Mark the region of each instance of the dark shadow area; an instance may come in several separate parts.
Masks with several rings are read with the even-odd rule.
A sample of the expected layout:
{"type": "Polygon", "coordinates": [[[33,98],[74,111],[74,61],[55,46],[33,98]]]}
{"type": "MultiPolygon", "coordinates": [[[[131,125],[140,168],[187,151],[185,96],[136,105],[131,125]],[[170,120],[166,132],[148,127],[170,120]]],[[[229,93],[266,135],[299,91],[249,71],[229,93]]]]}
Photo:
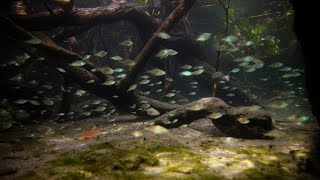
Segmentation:
{"type": "MultiPolygon", "coordinates": [[[[313,113],[316,117],[319,125],[320,123],[320,107],[319,94],[320,90],[318,76],[319,78],[319,62],[317,61],[318,57],[319,38],[317,30],[318,29],[313,27],[316,26],[318,21],[317,16],[317,6],[313,5],[306,1],[296,0],[291,0],[292,5],[295,12],[295,22],[294,27],[297,37],[300,42],[302,49],[304,57],[305,69],[306,81],[307,89],[313,113]]],[[[313,139],[315,140],[314,147],[312,154],[313,156],[310,165],[310,171],[315,174],[319,175],[320,171],[320,160],[319,149],[320,145],[319,138],[319,133],[316,133],[313,139]]]]}

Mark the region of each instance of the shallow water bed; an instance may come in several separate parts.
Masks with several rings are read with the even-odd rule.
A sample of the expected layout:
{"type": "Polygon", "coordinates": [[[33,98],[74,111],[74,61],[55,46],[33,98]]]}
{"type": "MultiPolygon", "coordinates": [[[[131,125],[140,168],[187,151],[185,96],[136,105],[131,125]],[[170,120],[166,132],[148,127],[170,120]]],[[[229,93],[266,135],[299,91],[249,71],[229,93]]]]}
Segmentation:
{"type": "Polygon", "coordinates": [[[312,178],[306,172],[312,144],[312,136],[315,131],[311,124],[302,126],[283,123],[279,124],[276,129],[267,134],[273,139],[261,139],[251,140],[225,137],[217,132],[213,137],[213,130],[209,122],[200,121],[187,126],[167,130],[150,126],[147,121],[109,124],[104,122],[99,118],[76,122],[50,123],[35,125],[26,125],[22,127],[16,127],[1,136],[1,146],[2,172],[9,174],[3,177],[7,179],[72,179],[77,178],[102,179],[107,177],[111,179],[139,179],[143,178],[152,179],[223,179],[227,178],[252,179],[270,178],[285,179],[294,179],[304,177],[312,178]],[[103,133],[83,138],[84,133],[93,129],[103,133]]]}

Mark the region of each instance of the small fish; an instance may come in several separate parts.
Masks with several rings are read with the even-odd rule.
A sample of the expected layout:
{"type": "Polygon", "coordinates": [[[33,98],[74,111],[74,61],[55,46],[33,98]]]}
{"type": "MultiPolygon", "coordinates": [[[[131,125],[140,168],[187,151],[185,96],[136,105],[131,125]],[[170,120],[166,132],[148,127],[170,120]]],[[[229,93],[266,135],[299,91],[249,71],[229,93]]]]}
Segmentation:
{"type": "Polygon", "coordinates": [[[13,81],[18,81],[22,80],[22,74],[19,74],[11,78],[9,79],[13,81]]]}
{"type": "Polygon", "coordinates": [[[99,70],[105,74],[110,75],[114,73],[115,72],[112,68],[106,67],[101,67],[103,68],[98,68],[99,70]]]}
{"type": "Polygon", "coordinates": [[[143,75],[139,77],[143,79],[148,79],[150,77],[147,75],[143,75]]]}
{"type": "Polygon", "coordinates": [[[250,123],[249,119],[248,119],[244,117],[243,117],[236,118],[238,119],[236,120],[242,124],[246,124],[250,123]]]}
{"type": "Polygon", "coordinates": [[[164,96],[166,97],[171,97],[175,96],[175,93],[169,93],[164,96]]]}
{"type": "Polygon", "coordinates": [[[287,72],[292,70],[292,68],[290,67],[284,67],[278,70],[281,71],[287,72]]]}
{"type": "Polygon", "coordinates": [[[239,68],[235,68],[230,71],[232,73],[236,73],[240,71],[240,69],[239,68]]]}
{"type": "Polygon", "coordinates": [[[145,79],[141,81],[138,83],[144,85],[149,83],[151,81],[147,79],[145,79]]]}
{"type": "Polygon", "coordinates": [[[115,84],[117,82],[113,80],[108,80],[105,82],[101,84],[103,85],[110,86],[115,84]]]}
{"type": "Polygon", "coordinates": [[[43,104],[44,104],[48,106],[52,106],[54,104],[54,100],[53,102],[52,100],[48,98],[45,98],[42,100],[43,104]]]}
{"type": "Polygon", "coordinates": [[[42,61],[46,58],[42,57],[39,57],[35,60],[40,61],[42,61]]]}
{"type": "Polygon", "coordinates": [[[167,58],[169,56],[173,56],[177,54],[178,54],[178,52],[174,50],[170,49],[164,49],[160,51],[159,51],[157,55],[156,53],[156,57],[161,58],[159,59],[167,58]]]}
{"type": "Polygon", "coordinates": [[[127,75],[123,73],[116,76],[118,78],[125,78],[126,76],[127,75]]]}
{"type": "Polygon", "coordinates": [[[194,67],[194,69],[203,69],[205,67],[203,66],[198,66],[194,67]]]}
{"type": "Polygon", "coordinates": [[[128,90],[126,91],[130,92],[128,91],[132,91],[136,89],[138,85],[136,84],[132,85],[128,88],[128,90]]]}
{"type": "Polygon", "coordinates": [[[133,60],[127,59],[120,62],[122,63],[122,64],[126,66],[134,66],[136,64],[133,60]]]}
{"type": "Polygon", "coordinates": [[[254,42],[252,41],[246,41],[244,44],[244,46],[248,46],[246,47],[254,45],[254,42]]]}
{"type": "Polygon", "coordinates": [[[100,51],[96,53],[95,52],[94,56],[101,58],[105,57],[108,53],[104,51],[100,51]]]}
{"type": "Polygon", "coordinates": [[[62,68],[57,68],[60,72],[65,73],[66,71],[62,68]]]}
{"type": "Polygon", "coordinates": [[[123,46],[129,47],[133,45],[133,42],[130,40],[126,40],[122,42],[121,41],[120,45],[123,46]]]}
{"type": "Polygon", "coordinates": [[[238,38],[232,35],[225,37],[221,40],[224,41],[232,45],[233,45],[234,42],[238,41],[238,38]]]}
{"type": "Polygon", "coordinates": [[[214,74],[213,72],[212,78],[220,78],[224,75],[220,72],[215,72],[214,74]]]}
{"type": "Polygon", "coordinates": [[[284,64],[280,62],[275,62],[277,63],[274,63],[270,65],[269,66],[269,67],[274,68],[279,68],[283,66],[284,64]]]}
{"type": "Polygon", "coordinates": [[[90,59],[91,57],[91,55],[85,55],[82,59],[82,61],[85,61],[90,59]]]}
{"type": "Polygon", "coordinates": [[[84,111],[86,112],[82,112],[81,115],[88,116],[92,115],[91,114],[90,112],[84,111]]]}
{"type": "Polygon", "coordinates": [[[20,99],[16,101],[13,102],[16,104],[24,104],[28,102],[29,101],[24,99],[20,99]]]}
{"type": "Polygon", "coordinates": [[[224,115],[222,113],[218,112],[217,113],[213,113],[207,116],[208,118],[213,119],[218,119],[222,117],[224,115]]]}
{"type": "Polygon", "coordinates": [[[59,113],[56,115],[60,117],[65,115],[65,113],[59,113]]]}
{"type": "Polygon", "coordinates": [[[238,65],[240,66],[245,67],[249,65],[249,62],[243,62],[238,65]]]}
{"type": "Polygon", "coordinates": [[[179,75],[186,76],[192,76],[192,72],[188,71],[184,71],[179,73],[181,74],[179,75]]]}
{"type": "Polygon", "coordinates": [[[42,87],[47,89],[51,89],[54,88],[50,85],[44,85],[42,87]]]}
{"type": "Polygon", "coordinates": [[[187,64],[182,66],[179,68],[186,70],[190,70],[192,67],[193,66],[187,64]]]}
{"type": "Polygon", "coordinates": [[[206,107],[202,104],[197,104],[187,107],[188,110],[193,111],[200,111],[204,109],[206,107]]]}
{"type": "MultiPolygon", "coordinates": [[[[171,78],[165,78],[166,81],[172,82],[175,81],[171,78]]],[[[160,84],[162,84],[161,82],[160,84]]]]}
{"type": "Polygon", "coordinates": [[[94,82],[96,80],[91,79],[93,80],[88,80],[86,83],[90,84],[94,82]]]}
{"type": "Polygon", "coordinates": [[[257,69],[251,67],[251,68],[246,69],[245,72],[253,72],[257,69]]]}
{"type": "Polygon", "coordinates": [[[37,38],[35,38],[31,39],[24,42],[26,43],[34,45],[43,43],[42,42],[41,40],[37,38]]]}
{"type": "Polygon", "coordinates": [[[35,100],[29,100],[27,101],[33,105],[39,106],[41,104],[37,101],[35,100]]]}
{"type": "Polygon", "coordinates": [[[100,106],[95,109],[93,110],[97,112],[101,112],[107,109],[105,108],[107,107],[102,106],[100,106]]]}
{"type": "Polygon", "coordinates": [[[84,66],[86,63],[84,61],[78,60],[79,61],[75,61],[69,65],[72,65],[70,66],[79,67],[84,66]]]}
{"type": "Polygon", "coordinates": [[[165,71],[161,70],[162,69],[154,68],[156,69],[149,70],[148,73],[152,74],[150,75],[158,76],[162,76],[166,74],[165,71]]]}
{"type": "Polygon", "coordinates": [[[97,100],[91,103],[94,105],[98,105],[102,102],[99,100],[97,100]]]}
{"type": "Polygon", "coordinates": [[[116,55],[116,56],[111,57],[112,60],[119,61],[120,61],[124,59],[120,56],[116,55]]]}
{"type": "Polygon", "coordinates": [[[197,41],[203,42],[206,41],[211,38],[211,33],[204,33],[200,35],[196,38],[196,42],[197,41]]]}
{"type": "Polygon", "coordinates": [[[158,35],[157,36],[162,39],[166,39],[164,40],[169,39],[172,37],[170,35],[164,32],[160,32],[156,34],[158,35]]]}
{"type": "Polygon", "coordinates": [[[192,72],[193,75],[198,75],[202,74],[205,70],[203,69],[199,69],[197,70],[192,72]]]}
{"type": "Polygon", "coordinates": [[[78,90],[78,92],[77,90],[75,94],[78,96],[81,96],[85,94],[87,92],[83,90],[78,90]]]}
{"type": "Polygon", "coordinates": [[[152,106],[148,103],[145,103],[141,105],[141,108],[146,109],[152,106]]]}

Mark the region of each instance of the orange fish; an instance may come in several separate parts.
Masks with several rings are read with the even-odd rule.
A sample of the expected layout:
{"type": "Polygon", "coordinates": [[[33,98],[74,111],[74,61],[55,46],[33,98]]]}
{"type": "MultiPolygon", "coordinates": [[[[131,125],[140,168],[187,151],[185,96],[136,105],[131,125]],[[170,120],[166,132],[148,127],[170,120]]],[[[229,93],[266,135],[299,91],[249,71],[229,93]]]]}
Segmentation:
{"type": "Polygon", "coordinates": [[[80,136],[79,140],[80,138],[80,140],[87,139],[99,136],[100,135],[104,134],[106,133],[98,130],[91,130],[87,132],[86,132],[80,136]]]}

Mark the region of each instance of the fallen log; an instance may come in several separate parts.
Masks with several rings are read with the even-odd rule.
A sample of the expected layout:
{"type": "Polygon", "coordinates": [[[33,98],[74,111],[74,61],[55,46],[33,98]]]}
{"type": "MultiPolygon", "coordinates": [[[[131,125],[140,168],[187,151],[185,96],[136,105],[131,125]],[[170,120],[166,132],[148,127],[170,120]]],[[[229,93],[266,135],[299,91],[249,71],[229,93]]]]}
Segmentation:
{"type": "Polygon", "coordinates": [[[189,124],[199,119],[210,118],[215,127],[219,129],[223,133],[229,136],[240,138],[246,138],[250,139],[259,138],[264,138],[266,133],[273,129],[274,125],[271,117],[265,112],[258,108],[254,106],[250,107],[232,107],[219,98],[209,97],[211,98],[203,98],[196,101],[190,103],[160,116],[153,120],[155,124],[163,126],[167,128],[176,128],[182,126],[180,125],[189,124]]]}

